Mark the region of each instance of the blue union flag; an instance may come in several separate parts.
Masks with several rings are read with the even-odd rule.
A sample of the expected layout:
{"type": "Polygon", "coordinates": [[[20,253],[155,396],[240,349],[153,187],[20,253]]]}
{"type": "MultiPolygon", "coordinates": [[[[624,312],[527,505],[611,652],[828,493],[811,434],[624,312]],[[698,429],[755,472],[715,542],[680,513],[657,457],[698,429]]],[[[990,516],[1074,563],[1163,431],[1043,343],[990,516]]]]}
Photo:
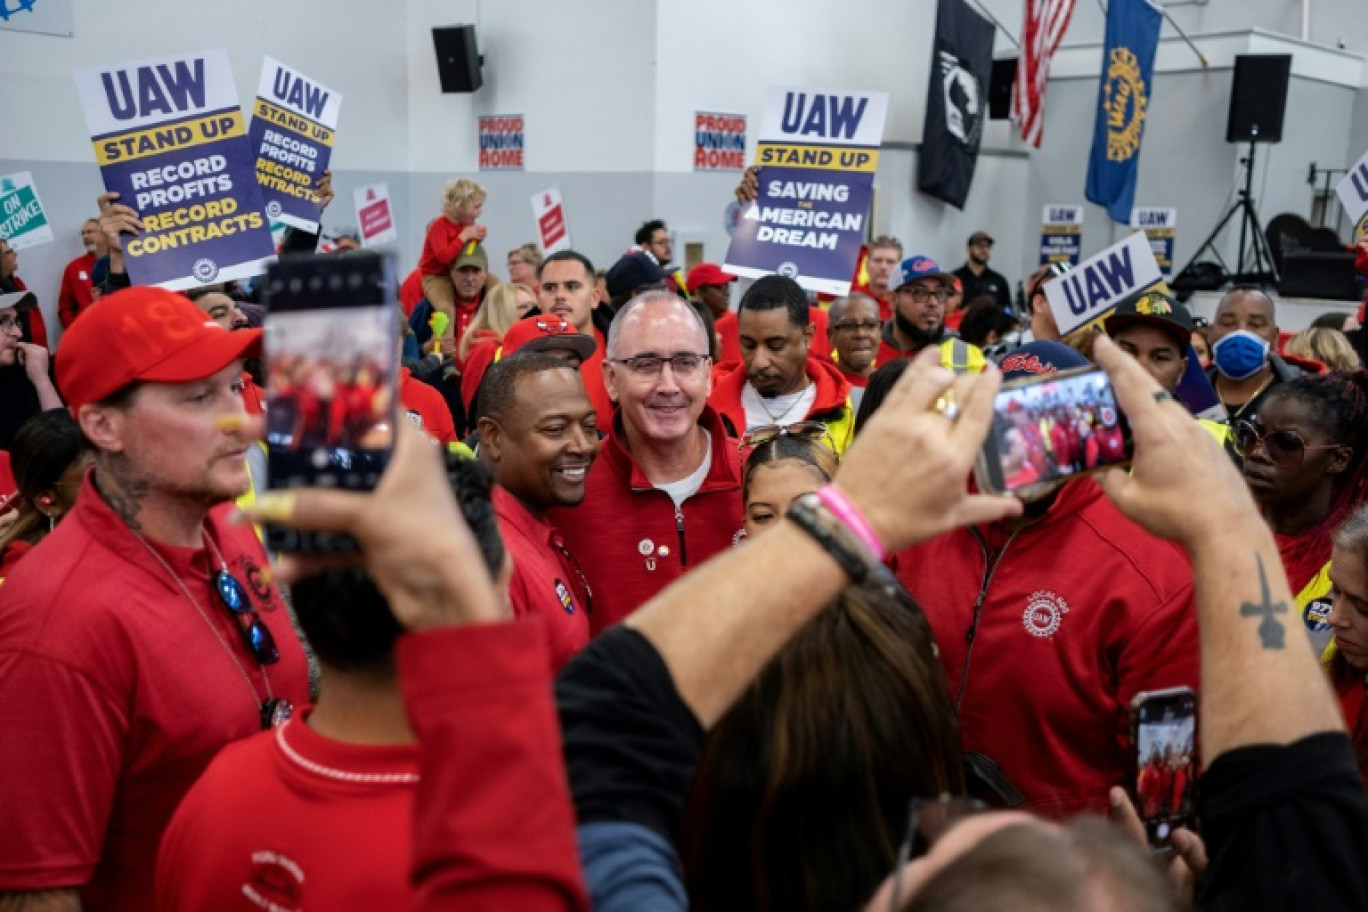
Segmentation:
{"type": "Polygon", "coordinates": [[[1140,144],[1151,101],[1154,61],[1163,14],[1147,0],[1112,0],[1107,13],[1106,36],[1092,149],[1087,176],[1086,196],[1089,201],[1105,207],[1114,223],[1129,224],[1138,177],[1140,144]]]}

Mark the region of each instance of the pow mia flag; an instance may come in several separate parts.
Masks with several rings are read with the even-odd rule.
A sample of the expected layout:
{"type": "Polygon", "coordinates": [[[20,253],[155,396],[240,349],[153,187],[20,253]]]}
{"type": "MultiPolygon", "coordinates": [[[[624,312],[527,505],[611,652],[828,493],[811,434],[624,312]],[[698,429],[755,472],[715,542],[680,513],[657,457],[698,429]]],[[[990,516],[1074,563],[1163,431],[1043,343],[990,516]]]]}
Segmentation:
{"type": "Polygon", "coordinates": [[[918,190],[962,209],[971,183],[987,113],[987,92],[992,64],[994,26],[962,0],[939,0],[924,132],[918,167],[918,190]]]}

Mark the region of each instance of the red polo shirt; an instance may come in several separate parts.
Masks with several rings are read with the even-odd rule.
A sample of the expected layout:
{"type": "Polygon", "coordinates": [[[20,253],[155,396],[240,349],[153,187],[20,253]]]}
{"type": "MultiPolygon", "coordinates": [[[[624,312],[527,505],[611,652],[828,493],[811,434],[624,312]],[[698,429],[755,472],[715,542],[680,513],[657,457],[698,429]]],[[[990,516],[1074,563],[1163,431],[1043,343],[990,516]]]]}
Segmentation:
{"type": "Polygon", "coordinates": [[[411,885],[413,804],[418,777],[417,745],[358,745],[327,739],[298,719],[224,748],[180,804],[162,840],[156,878],[158,909],[194,911],[262,908],[328,910],[335,912],[414,909],[417,897],[411,885]]]}
{"type": "Polygon", "coordinates": [[[229,503],[212,509],[204,527],[274,636],[281,660],[262,669],[245,647],[233,618],[210,588],[208,551],[153,545],[201,606],[197,611],[168,570],[154,559],[95,489],[90,473],[74,509],[0,587],[0,813],[0,892],[80,888],[83,909],[140,912],[154,908],[154,868],[159,838],[180,800],[220,748],[261,731],[260,704],[268,690],[302,708],[309,700],[307,662],[277,591],[261,577],[268,561],[250,526],[228,525],[229,503]]]}
{"type": "Polygon", "coordinates": [[[550,646],[553,672],[559,670],[568,660],[588,643],[590,622],[588,615],[590,600],[587,581],[570,556],[562,536],[549,521],[535,517],[518,499],[502,488],[495,486],[492,496],[501,534],[513,562],[513,572],[509,588],[511,606],[516,617],[537,615],[544,621],[550,646]]]}

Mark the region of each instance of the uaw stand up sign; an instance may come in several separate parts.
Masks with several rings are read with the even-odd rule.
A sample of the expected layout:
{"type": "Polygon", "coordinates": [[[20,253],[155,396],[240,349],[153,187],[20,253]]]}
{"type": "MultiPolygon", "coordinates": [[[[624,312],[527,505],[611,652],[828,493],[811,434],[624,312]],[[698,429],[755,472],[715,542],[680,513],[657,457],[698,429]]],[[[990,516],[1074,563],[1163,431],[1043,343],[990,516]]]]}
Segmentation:
{"type": "Polygon", "coordinates": [[[755,161],[760,165],[758,198],[742,208],[723,267],[733,274],[754,278],[774,273],[789,276],[808,290],[840,295],[847,294],[864,237],[888,102],[887,94],[811,89],[770,88],[755,161]]]}
{"type": "Polygon", "coordinates": [[[75,78],[105,187],[138,212],[144,228],[136,237],[126,236],[123,245],[128,273],[133,284],[155,284],[174,290],[259,275],[275,251],[262,198],[226,52],[218,50],[156,58],[76,71],[75,78]]]}

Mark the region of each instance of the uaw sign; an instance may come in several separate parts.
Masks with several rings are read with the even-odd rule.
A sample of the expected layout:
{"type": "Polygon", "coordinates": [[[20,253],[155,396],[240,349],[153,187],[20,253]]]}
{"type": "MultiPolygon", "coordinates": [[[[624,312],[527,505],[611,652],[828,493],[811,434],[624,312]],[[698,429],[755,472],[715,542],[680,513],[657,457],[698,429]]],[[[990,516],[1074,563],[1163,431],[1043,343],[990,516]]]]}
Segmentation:
{"type": "Polygon", "coordinates": [[[888,103],[887,93],[772,87],[769,91],[755,161],[760,165],[758,197],[744,207],[723,265],[732,274],[755,278],[775,273],[791,277],[807,290],[842,295],[847,294],[864,237],[888,103]]]}
{"type": "Polygon", "coordinates": [[[1146,236],[1138,232],[1080,264],[1077,268],[1046,284],[1045,293],[1061,334],[1066,335],[1104,316],[1123,300],[1161,282],[1163,277],[1146,236]]]}
{"type": "Polygon", "coordinates": [[[1359,240],[1368,237],[1368,153],[1365,153],[1338,184],[1336,190],[1342,205],[1354,226],[1354,237],[1359,240]]]}
{"type": "Polygon", "coordinates": [[[174,290],[260,275],[275,251],[255,170],[255,156],[248,141],[226,52],[217,50],[156,58],[78,70],[74,76],[105,188],[120,194],[120,201],[138,211],[144,230],[123,242],[126,267],[133,284],[155,284],[174,290]]]}
{"type": "Polygon", "coordinates": [[[267,216],[272,220],[310,232],[317,232],[322,209],[315,195],[315,188],[329,164],[342,98],[341,94],[267,56],[263,64],[248,138],[256,154],[255,169],[265,202],[267,216]]]}
{"type": "Polygon", "coordinates": [[[1130,228],[1142,230],[1150,242],[1152,251],[1165,278],[1171,277],[1173,269],[1173,255],[1176,236],[1176,226],[1177,210],[1172,208],[1136,207],[1132,212],[1130,228]]]}
{"type": "Polygon", "coordinates": [[[1046,205],[1043,210],[1039,261],[1041,265],[1063,262],[1075,267],[1081,258],[1081,239],[1084,217],[1084,207],[1080,205],[1046,205]]]}

